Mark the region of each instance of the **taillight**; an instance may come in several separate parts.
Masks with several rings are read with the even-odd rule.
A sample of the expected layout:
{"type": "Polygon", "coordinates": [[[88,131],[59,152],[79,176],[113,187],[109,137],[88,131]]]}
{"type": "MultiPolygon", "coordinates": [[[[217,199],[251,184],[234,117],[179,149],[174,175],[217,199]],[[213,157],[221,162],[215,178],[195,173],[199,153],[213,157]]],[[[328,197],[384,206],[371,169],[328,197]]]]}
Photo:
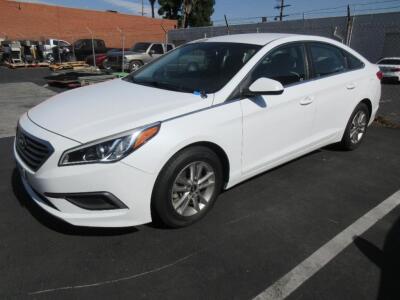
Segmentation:
{"type": "Polygon", "coordinates": [[[376,74],[377,78],[380,80],[384,79],[383,78],[383,72],[382,71],[378,71],[376,74]]]}

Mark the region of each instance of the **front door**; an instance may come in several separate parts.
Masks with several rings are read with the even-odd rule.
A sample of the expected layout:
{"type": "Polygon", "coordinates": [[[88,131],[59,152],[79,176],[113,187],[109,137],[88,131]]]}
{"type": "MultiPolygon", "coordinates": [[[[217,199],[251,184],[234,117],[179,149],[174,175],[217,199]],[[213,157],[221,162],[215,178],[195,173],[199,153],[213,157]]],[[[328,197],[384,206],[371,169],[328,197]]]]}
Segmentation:
{"type": "Polygon", "coordinates": [[[258,96],[241,100],[243,115],[243,141],[242,164],[243,175],[250,175],[268,167],[290,159],[291,154],[294,155],[310,146],[310,138],[315,112],[314,96],[310,87],[310,82],[303,82],[308,78],[306,62],[305,46],[301,43],[294,43],[278,47],[267,54],[254,69],[249,76],[248,82],[251,83],[261,77],[273,79],[281,82],[285,89],[281,95],[258,96]]]}

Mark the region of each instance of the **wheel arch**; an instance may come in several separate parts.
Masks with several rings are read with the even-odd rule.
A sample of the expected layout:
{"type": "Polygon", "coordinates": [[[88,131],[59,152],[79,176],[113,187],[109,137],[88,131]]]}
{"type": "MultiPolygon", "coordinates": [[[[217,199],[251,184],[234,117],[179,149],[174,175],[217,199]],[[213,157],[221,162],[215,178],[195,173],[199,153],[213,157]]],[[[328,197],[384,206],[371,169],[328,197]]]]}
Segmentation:
{"type": "Polygon", "coordinates": [[[362,103],[363,103],[367,105],[369,112],[369,118],[371,118],[372,112],[372,103],[370,99],[366,98],[365,98],[359,102],[362,103]]]}
{"type": "Polygon", "coordinates": [[[199,146],[207,147],[217,155],[222,165],[223,171],[223,187],[225,188],[229,182],[230,176],[231,166],[228,154],[222,147],[214,142],[203,140],[204,141],[193,141],[184,145],[174,150],[172,154],[168,155],[169,158],[165,161],[158,174],[160,174],[165,166],[175,155],[184,150],[192,147],[199,146]]]}

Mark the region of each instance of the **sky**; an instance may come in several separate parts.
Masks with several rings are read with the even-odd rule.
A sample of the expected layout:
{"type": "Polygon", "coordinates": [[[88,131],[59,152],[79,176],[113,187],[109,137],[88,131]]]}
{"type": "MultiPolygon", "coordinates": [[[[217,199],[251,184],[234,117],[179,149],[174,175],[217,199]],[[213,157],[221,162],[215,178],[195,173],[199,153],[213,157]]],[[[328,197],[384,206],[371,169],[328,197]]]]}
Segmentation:
{"type": "MultiPolygon", "coordinates": [[[[307,18],[313,17],[332,16],[345,14],[347,4],[352,5],[352,10],[355,10],[358,14],[371,12],[400,11],[400,0],[297,0],[285,0],[285,3],[292,5],[284,10],[290,16],[286,19],[302,18],[302,14],[304,11],[307,18]]],[[[259,21],[262,16],[267,16],[269,21],[279,12],[274,8],[279,0],[216,0],[215,11],[211,19],[217,24],[223,23],[224,15],[226,15],[230,23],[242,23],[259,21]]],[[[89,9],[102,10],[112,9],[122,13],[136,14],[141,14],[142,4],[142,0],[41,0],[16,0],[14,1],[49,4],[89,9]]],[[[151,16],[150,4],[148,0],[143,0],[145,15],[151,16]]],[[[158,9],[156,7],[156,16],[158,9]]]]}

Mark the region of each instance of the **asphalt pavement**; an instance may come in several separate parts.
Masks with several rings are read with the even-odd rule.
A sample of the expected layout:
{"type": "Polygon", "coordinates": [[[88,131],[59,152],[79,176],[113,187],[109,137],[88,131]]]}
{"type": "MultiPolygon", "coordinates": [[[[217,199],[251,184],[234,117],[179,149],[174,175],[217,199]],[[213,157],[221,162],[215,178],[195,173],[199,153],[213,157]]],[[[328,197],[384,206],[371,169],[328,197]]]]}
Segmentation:
{"type": "MultiPolygon", "coordinates": [[[[39,299],[111,299],[119,298],[142,299],[251,299],[265,290],[361,217],[400,189],[400,129],[373,126],[368,130],[366,138],[357,151],[345,152],[329,147],[319,150],[247,181],[223,193],[210,213],[206,218],[190,227],[176,230],[160,228],[151,224],[125,229],[94,229],[73,227],[49,215],[32,203],[22,188],[12,156],[12,138],[0,138],[0,197],[2,205],[0,212],[0,299],[28,298],[39,299]]],[[[398,257],[400,250],[400,208],[396,208],[360,236],[355,236],[355,241],[291,294],[288,299],[400,299],[400,261],[398,257]]],[[[392,97],[396,105],[400,99],[392,97]]]]}

